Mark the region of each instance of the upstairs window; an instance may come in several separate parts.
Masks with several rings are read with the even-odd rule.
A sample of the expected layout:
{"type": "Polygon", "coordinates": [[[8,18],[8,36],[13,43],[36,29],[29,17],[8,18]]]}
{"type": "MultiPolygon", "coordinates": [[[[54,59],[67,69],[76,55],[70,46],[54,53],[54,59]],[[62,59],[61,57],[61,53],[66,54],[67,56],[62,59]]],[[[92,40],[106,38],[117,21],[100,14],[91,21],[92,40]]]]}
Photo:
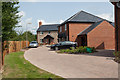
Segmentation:
{"type": "Polygon", "coordinates": [[[50,35],[50,30],[49,33],[50,35]]]}
{"type": "Polygon", "coordinates": [[[60,32],[62,32],[62,27],[60,27],[60,32]]]}
{"type": "Polygon", "coordinates": [[[44,32],[40,32],[40,35],[44,34],[42,33],[44,32]]]}
{"type": "Polygon", "coordinates": [[[65,32],[67,29],[67,24],[65,24],[65,32]]]}

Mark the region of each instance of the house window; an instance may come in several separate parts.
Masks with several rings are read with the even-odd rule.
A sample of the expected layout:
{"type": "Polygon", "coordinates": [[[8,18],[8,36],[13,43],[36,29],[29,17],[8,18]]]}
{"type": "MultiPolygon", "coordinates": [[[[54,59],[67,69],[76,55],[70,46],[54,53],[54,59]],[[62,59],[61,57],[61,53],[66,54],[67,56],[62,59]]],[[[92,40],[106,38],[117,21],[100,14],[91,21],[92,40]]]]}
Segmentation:
{"type": "Polygon", "coordinates": [[[69,39],[67,35],[67,37],[67,42],[69,39]]]}
{"type": "Polygon", "coordinates": [[[50,30],[49,33],[50,35],[50,30]]]}
{"type": "Polygon", "coordinates": [[[43,39],[40,39],[40,43],[43,43],[43,39]]]}
{"type": "Polygon", "coordinates": [[[65,24],[65,32],[67,29],[67,24],[65,24]]]}
{"type": "Polygon", "coordinates": [[[60,27],[60,32],[62,32],[62,27],[60,27]]]}
{"type": "Polygon", "coordinates": [[[44,32],[40,32],[40,35],[44,34],[42,33],[44,32]]]}

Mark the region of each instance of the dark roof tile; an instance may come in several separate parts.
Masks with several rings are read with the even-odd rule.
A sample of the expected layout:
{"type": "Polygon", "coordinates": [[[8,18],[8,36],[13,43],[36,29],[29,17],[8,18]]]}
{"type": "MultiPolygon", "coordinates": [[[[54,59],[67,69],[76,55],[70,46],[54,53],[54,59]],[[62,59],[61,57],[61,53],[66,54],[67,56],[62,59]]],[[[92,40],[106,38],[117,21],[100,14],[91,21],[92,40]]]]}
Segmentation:
{"type": "Polygon", "coordinates": [[[38,29],[37,31],[58,31],[58,27],[56,27],[60,24],[52,24],[48,25],[41,25],[38,29]]]}
{"type": "MultiPolygon", "coordinates": [[[[106,20],[104,19],[103,19],[97,16],[91,14],[84,11],[81,11],[77,13],[65,21],[63,23],[58,26],[60,26],[68,22],[92,22],[92,23],[101,21],[102,20],[106,20]]],[[[110,21],[109,20],[109,22],[110,22],[110,21]]]]}

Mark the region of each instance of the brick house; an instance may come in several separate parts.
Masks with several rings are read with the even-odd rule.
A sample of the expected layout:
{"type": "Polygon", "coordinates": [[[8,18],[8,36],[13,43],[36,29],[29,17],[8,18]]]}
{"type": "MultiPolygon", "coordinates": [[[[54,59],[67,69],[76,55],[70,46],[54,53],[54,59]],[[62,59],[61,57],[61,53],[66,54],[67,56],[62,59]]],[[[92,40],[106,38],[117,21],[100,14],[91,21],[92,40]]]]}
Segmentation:
{"type": "Polygon", "coordinates": [[[113,23],[111,22],[96,16],[91,14],[84,11],[81,11],[77,13],[68,19],[58,26],[58,40],[61,41],[70,41],[77,42],[78,44],[78,46],[86,46],[93,47],[101,49],[113,49],[115,48],[114,43],[115,45],[114,34],[114,30],[113,23]]]}
{"type": "Polygon", "coordinates": [[[58,42],[57,38],[58,40],[58,27],[57,29],[58,24],[42,25],[42,22],[39,22],[39,28],[37,30],[37,40],[39,44],[45,44],[43,45],[48,44],[53,44],[58,42]]]}

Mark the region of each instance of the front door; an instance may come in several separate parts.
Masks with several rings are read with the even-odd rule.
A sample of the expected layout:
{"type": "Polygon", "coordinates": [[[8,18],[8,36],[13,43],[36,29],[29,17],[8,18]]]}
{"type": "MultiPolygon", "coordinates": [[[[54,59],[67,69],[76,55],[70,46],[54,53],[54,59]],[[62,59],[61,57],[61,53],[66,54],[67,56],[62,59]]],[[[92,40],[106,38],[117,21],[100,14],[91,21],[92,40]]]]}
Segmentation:
{"type": "Polygon", "coordinates": [[[48,44],[52,43],[51,42],[50,38],[49,40],[48,38],[48,44]]]}
{"type": "Polygon", "coordinates": [[[86,37],[81,37],[81,46],[87,46],[87,42],[86,37]]]}

